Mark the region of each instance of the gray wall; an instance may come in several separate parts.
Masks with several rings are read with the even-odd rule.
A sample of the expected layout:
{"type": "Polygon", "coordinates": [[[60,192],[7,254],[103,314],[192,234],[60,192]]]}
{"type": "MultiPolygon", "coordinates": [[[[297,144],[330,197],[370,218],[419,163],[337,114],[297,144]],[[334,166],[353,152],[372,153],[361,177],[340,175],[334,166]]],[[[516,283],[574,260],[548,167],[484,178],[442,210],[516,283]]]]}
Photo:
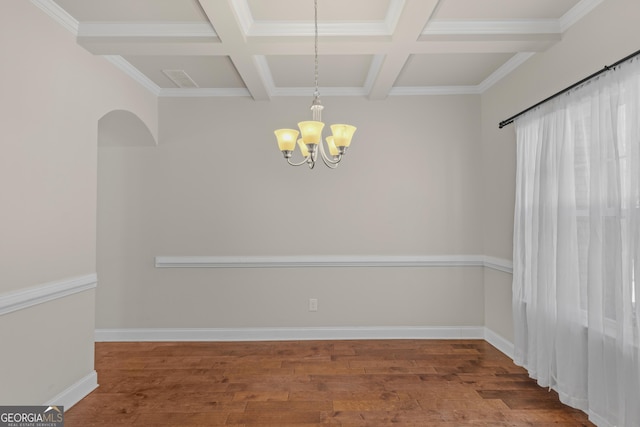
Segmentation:
{"type": "Polygon", "coordinates": [[[98,291],[97,328],[189,328],[328,326],[483,326],[482,268],[398,267],[235,269],[156,269],[153,262],[156,255],[207,256],[233,256],[344,255],[348,256],[461,255],[482,253],[481,201],[480,96],[393,97],[379,103],[357,98],[325,98],[324,122],[349,122],[359,127],[343,165],[332,171],[319,164],[315,169],[288,167],[277,147],[272,130],[308,119],[310,98],[275,99],[267,103],[240,98],[189,99],[163,99],[160,106],[161,139],[158,146],[137,147],[130,143],[99,148],[98,268],[101,284],[98,291]],[[306,301],[311,297],[320,299],[318,313],[308,313],[306,301]]]}
{"type": "Polygon", "coordinates": [[[73,36],[30,2],[19,0],[0,1],[0,50],[4,59],[0,71],[0,128],[2,135],[0,162],[0,357],[0,401],[3,405],[22,404],[43,404],[56,396],[56,404],[70,405],[74,396],[95,386],[95,373],[93,368],[96,268],[97,120],[112,108],[124,108],[136,111],[152,125],[156,117],[156,100],[132,81],[100,58],[93,57],[77,46],[73,36]]]}

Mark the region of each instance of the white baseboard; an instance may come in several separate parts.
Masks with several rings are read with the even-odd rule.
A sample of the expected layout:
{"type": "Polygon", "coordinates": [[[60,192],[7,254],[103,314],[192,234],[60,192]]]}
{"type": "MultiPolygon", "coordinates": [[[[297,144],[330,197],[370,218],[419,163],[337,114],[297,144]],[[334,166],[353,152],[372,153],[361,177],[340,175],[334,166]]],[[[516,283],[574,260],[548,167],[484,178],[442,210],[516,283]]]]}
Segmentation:
{"type": "Polygon", "coordinates": [[[53,405],[64,406],[66,411],[98,387],[97,374],[95,370],[78,381],[48,401],[43,403],[43,405],[53,405]]]}
{"type": "Polygon", "coordinates": [[[467,327],[319,327],[297,328],[174,328],[163,329],[159,328],[135,329],[96,329],[95,334],[95,342],[102,342],[199,341],[284,341],[307,340],[345,340],[368,339],[483,339],[513,360],[514,353],[513,344],[502,336],[487,328],[479,326],[467,327]]]}
{"type": "Polygon", "coordinates": [[[495,347],[511,359],[513,360],[514,350],[514,345],[509,341],[500,335],[489,329],[485,328],[484,338],[487,342],[495,347]]]}
{"type": "Polygon", "coordinates": [[[480,326],[470,326],[468,327],[324,327],[292,328],[205,328],[183,329],[178,328],[162,329],[96,329],[95,334],[95,342],[136,341],[272,341],[295,340],[338,340],[361,339],[485,339],[485,328],[480,326]]]}

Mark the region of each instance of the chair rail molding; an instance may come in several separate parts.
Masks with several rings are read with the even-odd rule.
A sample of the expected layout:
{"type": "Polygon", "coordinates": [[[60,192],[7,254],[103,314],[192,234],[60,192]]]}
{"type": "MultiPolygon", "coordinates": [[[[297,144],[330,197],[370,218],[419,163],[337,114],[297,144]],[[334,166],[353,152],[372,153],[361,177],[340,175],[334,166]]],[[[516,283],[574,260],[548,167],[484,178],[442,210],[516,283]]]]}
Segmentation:
{"type": "Polygon", "coordinates": [[[155,256],[155,264],[156,268],[288,268],[311,267],[485,267],[508,273],[512,273],[512,262],[509,260],[481,255],[357,255],[317,256],[298,255],[294,256],[155,256]]]}
{"type": "Polygon", "coordinates": [[[8,292],[0,295],[0,315],[2,315],[27,308],[32,306],[50,301],[68,296],[91,289],[96,288],[97,284],[97,274],[93,273],[87,275],[75,277],[47,283],[31,287],[8,292]]]}

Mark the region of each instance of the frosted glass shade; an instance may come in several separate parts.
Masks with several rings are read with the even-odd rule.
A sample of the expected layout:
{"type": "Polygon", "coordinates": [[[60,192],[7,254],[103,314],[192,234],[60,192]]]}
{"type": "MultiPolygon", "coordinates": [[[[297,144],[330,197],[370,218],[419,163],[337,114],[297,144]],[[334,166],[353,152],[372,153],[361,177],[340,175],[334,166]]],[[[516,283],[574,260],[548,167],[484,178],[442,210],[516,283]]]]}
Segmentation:
{"type": "Polygon", "coordinates": [[[277,129],[274,133],[277,139],[279,149],[282,151],[294,151],[299,132],[293,129],[277,129]]]}
{"type": "Polygon", "coordinates": [[[326,138],[327,146],[328,144],[329,151],[332,156],[337,156],[340,154],[338,149],[335,144],[333,135],[326,138]]]}
{"type": "Polygon", "coordinates": [[[307,147],[302,138],[301,138],[299,139],[298,139],[297,143],[300,149],[301,153],[303,157],[307,157],[309,154],[308,148],[307,147]]]}
{"type": "Polygon", "coordinates": [[[350,125],[342,124],[335,124],[330,126],[334,137],[334,142],[337,147],[347,147],[350,145],[352,137],[356,130],[356,127],[350,125]]]}
{"type": "Polygon", "coordinates": [[[298,127],[300,128],[301,136],[305,144],[319,144],[322,138],[322,131],[325,124],[319,121],[304,121],[298,123],[298,127]]]}

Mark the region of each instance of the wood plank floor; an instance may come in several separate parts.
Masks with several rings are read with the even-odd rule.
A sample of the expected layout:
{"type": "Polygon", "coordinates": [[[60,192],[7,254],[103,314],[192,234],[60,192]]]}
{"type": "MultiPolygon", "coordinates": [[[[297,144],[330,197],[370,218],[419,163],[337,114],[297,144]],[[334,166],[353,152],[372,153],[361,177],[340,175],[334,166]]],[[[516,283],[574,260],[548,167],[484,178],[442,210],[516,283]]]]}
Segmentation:
{"type": "Polygon", "coordinates": [[[541,388],[507,357],[483,340],[359,340],[353,341],[127,343],[96,343],[96,366],[100,387],[65,413],[65,426],[279,426],[382,426],[387,425],[424,426],[592,426],[585,414],[561,404],[555,392],[541,388]]]}

